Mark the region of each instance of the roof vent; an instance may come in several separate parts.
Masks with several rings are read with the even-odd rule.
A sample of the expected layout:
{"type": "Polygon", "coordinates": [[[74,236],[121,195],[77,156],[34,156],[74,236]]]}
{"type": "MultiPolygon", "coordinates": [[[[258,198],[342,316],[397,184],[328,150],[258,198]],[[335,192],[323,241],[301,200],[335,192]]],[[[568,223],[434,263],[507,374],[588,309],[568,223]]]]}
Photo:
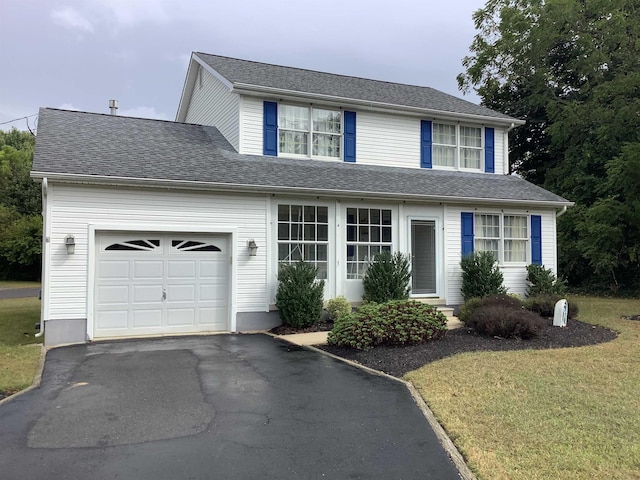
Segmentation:
{"type": "Polygon", "coordinates": [[[117,115],[118,104],[118,100],[109,100],[109,107],[111,110],[111,115],[117,115]]]}

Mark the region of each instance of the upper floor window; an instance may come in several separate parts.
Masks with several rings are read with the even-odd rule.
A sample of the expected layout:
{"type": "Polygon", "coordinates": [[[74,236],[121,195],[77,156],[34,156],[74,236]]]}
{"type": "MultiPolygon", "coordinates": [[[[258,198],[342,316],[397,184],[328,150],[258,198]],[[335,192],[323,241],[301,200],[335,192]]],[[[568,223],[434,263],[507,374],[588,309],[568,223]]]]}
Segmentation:
{"type": "Polygon", "coordinates": [[[279,104],[278,111],[279,153],[287,155],[296,155],[309,157],[341,158],[342,128],[342,112],[334,110],[279,104]]]}
{"type": "Polygon", "coordinates": [[[480,169],[482,165],[482,127],[463,126],[454,124],[446,124],[433,122],[433,165],[445,167],[467,169],[480,169]]]}

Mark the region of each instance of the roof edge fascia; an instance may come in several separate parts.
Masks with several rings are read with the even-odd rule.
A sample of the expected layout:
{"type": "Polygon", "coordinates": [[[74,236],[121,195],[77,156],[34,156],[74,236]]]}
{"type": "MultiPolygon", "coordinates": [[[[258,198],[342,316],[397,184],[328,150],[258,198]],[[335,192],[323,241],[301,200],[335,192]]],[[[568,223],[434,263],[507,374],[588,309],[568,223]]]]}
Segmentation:
{"type": "Polygon", "coordinates": [[[186,109],[191,100],[193,92],[193,88],[195,84],[195,77],[196,75],[192,68],[194,61],[194,52],[192,52],[190,57],[189,64],[182,91],[175,119],[176,122],[183,122],[186,115],[186,109]],[[186,97],[187,92],[189,97],[187,100],[186,97]]]}
{"type": "Polygon", "coordinates": [[[411,113],[424,116],[434,116],[444,118],[448,118],[474,120],[479,120],[484,122],[518,126],[527,123],[523,120],[514,118],[504,118],[439,110],[393,104],[382,102],[372,101],[322,94],[296,91],[292,90],[235,82],[232,91],[239,94],[244,94],[253,96],[262,94],[279,95],[303,99],[315,99],[325,101],[351,104],[366,107],[388,111],[404,113],[411,113]]]}
{"type": "Polygon", "coordinates": [[[38,181],[46,177],[48,182],[55,181],[66,183],[73,183],[107,185],[134,186],[196,190],[208,190],[215,188],[225,191],[239,193],[301,194],[328,197],[336,196],[354,198],[365,198],[375,200],[391,200],[427,201],[466,204],[470,203],[499,205],[512,204],[523,206],[556,208],[573,206],[575,202],[563,201],[546,201],[488,198],[425,195],[413,194],[396,194],[381,192],[357,192],[344,190],[317,188],[240,184],[179,180],[138,178],[54,173],[49,172],[31,171],[30,176],[38,181]]]}

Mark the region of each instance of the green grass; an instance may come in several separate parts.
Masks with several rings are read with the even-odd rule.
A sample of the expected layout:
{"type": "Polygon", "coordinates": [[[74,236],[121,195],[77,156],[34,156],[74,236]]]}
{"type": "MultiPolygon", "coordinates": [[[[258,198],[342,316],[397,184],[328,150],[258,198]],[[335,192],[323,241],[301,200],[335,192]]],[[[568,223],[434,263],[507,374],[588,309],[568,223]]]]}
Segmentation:
{"type": "Polygon", "coordinates": [[[418,389],[480,479],[626,479],[640,479],[640,322],[621,320],[622,315],[640,314],[640,300],[572,297],[580,307],[580,320],[605,326],[620,332],[619,338],[609,343],[587,347],[539,351],[529,350],[506,352],[466,353],[430,364],[406,375],[418,389]]]}
{"type": "Polygon", "coordinates": [[[9,288],[40,288],[41,284],[40,282],[30,281],[0,281],[0,289],[9,288]]]}
{"type": "Polygon", "coordinates": [[[40,301],[36,298],[0,299],[0,392],[11,393],[21,390],[32,384],[41,349],[34,345],[43,341],[42,337],[36,339],[34,326],[40,319],[40,301]]]}

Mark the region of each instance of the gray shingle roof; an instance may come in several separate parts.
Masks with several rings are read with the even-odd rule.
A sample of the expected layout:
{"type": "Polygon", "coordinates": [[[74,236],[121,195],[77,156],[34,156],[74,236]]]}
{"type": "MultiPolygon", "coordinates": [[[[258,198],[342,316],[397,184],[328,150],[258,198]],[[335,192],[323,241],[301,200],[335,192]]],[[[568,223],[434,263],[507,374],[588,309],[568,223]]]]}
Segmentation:
{"type": "Polygon", "coordinates": [[[237,153],[215,127],[54,109],[40,109],[33,173],[34,177],[78,176],[79,181],[90,180],[101,181],[107,176],[141,183],[159,181],[198,182],[205,187],[253,190],[275,192],[296,191],[339,196],[358,195],[376,197],[416,198],[442,200],[450,199],[458,201],[484,199],[496,199],[554,206],[570,204],[567,200],[514,176],[508,176],[419,169],[382,167],[354,164],[243,155],[237,153]]]}
{"type": "Polygon", "coordinates": [[[350,99],[453,113],[489,117],[503,120],[518,121],[514,118],[445,93],[429,87],[416,86],[361,78],[243,60],[198,52],[194,54],[233,84],[244,84],[288,90],[297,92],[327,95],[346,99],[350,99]]]}

